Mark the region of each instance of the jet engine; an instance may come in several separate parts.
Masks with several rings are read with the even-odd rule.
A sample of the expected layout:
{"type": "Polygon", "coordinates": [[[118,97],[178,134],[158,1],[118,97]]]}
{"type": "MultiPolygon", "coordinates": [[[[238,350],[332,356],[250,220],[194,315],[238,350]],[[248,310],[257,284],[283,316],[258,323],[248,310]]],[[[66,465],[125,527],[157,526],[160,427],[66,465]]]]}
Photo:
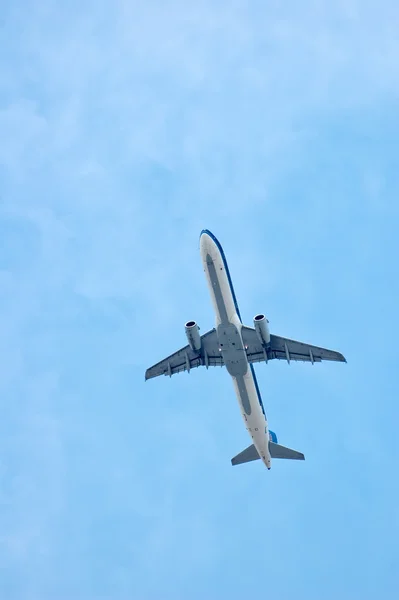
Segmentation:
{"type": "Polygon", "coordinates": [[[201,337],[199,333],[199,327],[195,321],[188,321],[185,325],[185,331],[190,347],[193,351],[198,352],[201,348],[201,337]]]}
{"type": "Polygon", "coordinates": [[[263,347],[269,346],[270,342],[270,333],[268,324],[269,322],[263,314],[259,314],[254,317],[254,327],[256,331],[258,337],[263,347]]]}

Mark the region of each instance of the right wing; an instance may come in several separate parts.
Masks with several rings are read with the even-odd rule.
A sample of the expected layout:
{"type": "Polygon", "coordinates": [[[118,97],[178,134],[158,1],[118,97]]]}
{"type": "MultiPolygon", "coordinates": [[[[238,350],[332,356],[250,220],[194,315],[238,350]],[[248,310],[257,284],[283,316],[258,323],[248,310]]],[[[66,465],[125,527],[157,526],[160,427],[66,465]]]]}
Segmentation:
{"type": "Polygon", "coordinates": [[[324,361],[331,361],[346,362],[345,356],[338,352],[282,337],[270,334],[270,347],[267,352],[262,346],[254,329],[243,325],[242,334],[244,343],[247,348],[247,358],[250,363],[260,362],[272,359],[276,359],[310,362],[312,363],[324,361]]]}
{"type": "Polygon", "coordinates": [[[201,365],[210,366],[223,366],[224,362],[220,351],[217,336],[216,329],[213,329],[201,336],[201,349],[199,352],[193,351],[189,345],[186,346],[146,370],[145,377],[146,380],[162,375],[171,375],[184,371],[189,372],[191,368],[197,367],[201,365]]]}

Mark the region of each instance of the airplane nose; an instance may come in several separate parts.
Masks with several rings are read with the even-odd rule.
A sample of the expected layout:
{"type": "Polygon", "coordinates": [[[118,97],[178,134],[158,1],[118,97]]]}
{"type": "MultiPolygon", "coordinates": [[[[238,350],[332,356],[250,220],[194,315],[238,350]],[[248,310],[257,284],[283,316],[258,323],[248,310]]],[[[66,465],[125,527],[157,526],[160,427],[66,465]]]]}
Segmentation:
{"type": "Polygon", "coordinates": [[[216,246],[212,238],[209,234],[207,230],[203,230],[200,237],[200,251],[204,259],[207,254],[209,254],[213,259],[213,256],[217,250],[216,246]]]}

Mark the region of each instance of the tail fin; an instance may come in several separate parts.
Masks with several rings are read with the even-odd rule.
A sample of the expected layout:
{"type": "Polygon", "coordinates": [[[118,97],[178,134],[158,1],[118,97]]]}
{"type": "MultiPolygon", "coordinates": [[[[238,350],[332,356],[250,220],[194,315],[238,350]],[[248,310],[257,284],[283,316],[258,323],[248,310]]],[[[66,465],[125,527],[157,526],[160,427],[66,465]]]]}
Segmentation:
{"type": "MultiPolygon", "coordinates": [[[[275,458],[297,460],[305,460],[304,454],[273,442],[269,440],[269,449],[271,457],[275,458]]],[[[231,462],[233,466],[257,460],[260,458],[255,446],[251,445],[232,459],[231,462]]]]}

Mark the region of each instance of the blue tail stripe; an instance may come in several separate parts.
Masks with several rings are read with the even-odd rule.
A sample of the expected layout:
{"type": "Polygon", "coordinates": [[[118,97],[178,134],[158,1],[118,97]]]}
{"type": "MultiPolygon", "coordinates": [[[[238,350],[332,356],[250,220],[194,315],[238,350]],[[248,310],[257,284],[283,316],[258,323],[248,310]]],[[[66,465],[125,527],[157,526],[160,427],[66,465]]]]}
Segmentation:
{"type": "Polygon", "coordinates": [[[278,443],[278,440],[276,435],[274,431],[269,430],[269,434],[272,442],[277,443],[278,443]]]}

